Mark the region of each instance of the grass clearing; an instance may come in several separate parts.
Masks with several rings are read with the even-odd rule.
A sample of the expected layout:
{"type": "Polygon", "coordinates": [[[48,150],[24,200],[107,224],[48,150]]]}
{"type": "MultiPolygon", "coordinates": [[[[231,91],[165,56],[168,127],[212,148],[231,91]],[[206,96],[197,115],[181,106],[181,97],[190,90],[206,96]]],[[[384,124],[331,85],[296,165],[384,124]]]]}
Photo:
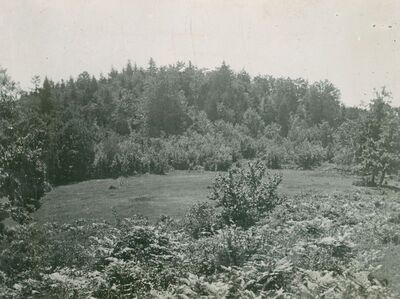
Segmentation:
{"type": "MultiPolygon", "coordinates": [[[[80,218],[110,221],[114,219],[113,210],[122,217],[127,217],[137,214],[143,215],[154,221],[162,215],[180,218],[190,206],[199,201],[206,201],[210,191],[208,188],[218,174],[214,172],[200,172],[174,171],[166,175],[144,175],[118,179],[106,179],[85,181],[80,183],[57,187],[45,196],[42,207],[35,213],[35,220],[42,222],[50,221],[63,222],[72,222],[80,218]],[[116,189],[109,189],[113,185],[116,189]]],[[[275,171],[283,174],[283,181],[280,187],[280,192],[291,195],[304,191],[314,190],[319,192],[328,193],[353,190],[358,187],[352,186],[353,178],[341,176],[319,170],[310,171],[288,170],[275,171]]]]}

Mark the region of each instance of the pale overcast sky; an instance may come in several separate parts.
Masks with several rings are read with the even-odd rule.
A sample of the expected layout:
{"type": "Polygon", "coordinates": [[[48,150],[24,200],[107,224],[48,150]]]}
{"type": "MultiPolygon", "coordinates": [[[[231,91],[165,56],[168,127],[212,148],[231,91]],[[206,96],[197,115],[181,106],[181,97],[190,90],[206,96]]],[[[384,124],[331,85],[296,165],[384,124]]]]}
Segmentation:
{"type": "Polygon", "coordinates": [[[111,67],[121,68],[129,59],[144,67],[152,56],[158,65],[190,60],[199,67],[214,68],[224,60],[236,70],[246,69],[251,75],[266,74],[276,76],[303,77],[311,82],[324,79],[330,80],[341,90],[343,103],[355,105],[368,101],[373,89],[385,85],[393,94],[393,104],[400,106],[400,0],[234,0],[230,1],[218,0],[200,1],[180,0],[145,0],[141,1],[125,0],[62,0],[0,0],[0,65],[8,69],[9,74],[25,88],[29,88],[32,75],[48,76],[54,80],[75,76],[85,70],[92,74],[107,73],[111,67]]]}

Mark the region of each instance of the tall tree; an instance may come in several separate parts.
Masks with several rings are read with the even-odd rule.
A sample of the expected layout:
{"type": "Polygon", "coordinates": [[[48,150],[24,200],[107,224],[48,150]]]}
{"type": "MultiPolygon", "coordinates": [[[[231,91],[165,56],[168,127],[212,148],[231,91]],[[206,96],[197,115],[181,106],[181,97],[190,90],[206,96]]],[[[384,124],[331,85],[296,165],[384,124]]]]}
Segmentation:
{"type": "Polygon", "coordinates": [[[362,169],[365,174],[370,176],[369,185],[376,185],[376,178],[379,177],[378,185],[382,185],[384,181],[386,174],[398,170],[400,163],[400,120],[399,113],[391,107],[389,101],[390,95],[384,88],[380,91],[376,92],[375,98],[370,102],[369,109],[364,125],[364,129],[362,132],[361,146],[359,154],[359,161],[362,169]]]}
{"type": "Polygon", "coordinates": [[[150,81],[149,80],[145,91],[145,95],[147,102],[147,123],[150,136],[159,136],[163,132],[167,134],[180,134],[190,125],[187,113],[187,101],[183,91],[180,87],[179,82],[179,77],[175,69],[172,68],[168,69],[161,69],[157,75],[150,81]]]}
{"type": "Polygon", "coordinates": [[[325,81],[316,82],[310,86],[305,96],[304,103],[305,116],[307,121],[309,125],[316,125],[321,123],[324,121],[328,122],[330,126],[338,127],[341,114],[341,108],[339,100],[340,96],[340,91],[329,81],[325,80],[325,81]]]}
{"type": "Polygon", "coordinates": [[[52,82],[46,77],[43,82],[43,85],[39,92],[40,105],[40,109],[41,113],[45,114],[49,114],[52,110],[54,105],[52,97],[52,91],[53,87],[52,86],[52,82]]]}
{"type": "Polygon", "coordinates": [[[29,132],[19,131],[20,123],[25,121],[24,117],[20,115],[17,105],[20,93],[15,83],[8,75],[5,70],[0,68],[0,177],[0,198],[7,198],[6,202],[0,201],[0,229],[3,229],[2,221],[9,217],[20,223],[26,222],[29,218],[28,214],[38,208],[45,189],[45,172],[44,165],[41,160],[42,155],[41,150],[41,146],[36,137],[35,132],[36,128],[30,128],[29,132]]]}

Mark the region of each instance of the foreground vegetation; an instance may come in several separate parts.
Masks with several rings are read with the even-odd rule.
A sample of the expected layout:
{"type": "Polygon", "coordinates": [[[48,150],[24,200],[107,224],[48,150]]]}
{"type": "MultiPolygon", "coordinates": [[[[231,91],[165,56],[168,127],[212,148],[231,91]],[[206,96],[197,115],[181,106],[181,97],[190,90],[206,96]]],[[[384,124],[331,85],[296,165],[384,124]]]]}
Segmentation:
{"type": "Polygon", "coordinates": [[[142,217],[122,218],[116,213],[114,221],[93,223],[84,219],[71,223],[50,223],[16,227],[5,235],[2,244],[1,296],[5,298],[122,298],[197,298],[201,296],[216,298],[396,298],[396,279],[390,275],[396,270],[384,264],[385,272],[380,267],[388,252],[400,244],[399,227],[400,203],[394,190],[359,188],[344,192],[305,192],[295,195],[285,196],[277,191],[281,178],[278,174],[267,174],[262,163],[252,163],[249,167],[234,169],[216,179],[210,191],[211,202],[200,202],[192,206],[180,221],[164,216],[156,223],[151,223],[142,217]]]}

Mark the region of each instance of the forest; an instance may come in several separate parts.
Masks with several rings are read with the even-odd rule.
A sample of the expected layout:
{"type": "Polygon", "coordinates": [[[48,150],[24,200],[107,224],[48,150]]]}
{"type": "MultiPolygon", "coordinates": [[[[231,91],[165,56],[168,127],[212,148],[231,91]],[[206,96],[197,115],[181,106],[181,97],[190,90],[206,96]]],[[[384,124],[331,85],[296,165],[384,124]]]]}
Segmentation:
{"type": "Polygon", "coordinates": [[[397,199],[400,162],[400,108],[391,104],[391,93],[385,87],[377,88],[366,106],[348,107],[341,100],[340,90],[327,80],[310,82],[302,78],[277,78],[267,75],[250,76],[245,70],[236,72],[225,62],[213,70],[199,68],[190,62],[159,67],[151,58],[146,68],[129,62],[120,70],[114,69],[97,77],[84,71],[77,77],[55,82],[49,78],[33,77],[31,90],[22,90],[3,67],[0,71],[0,298],[13,298],[395,298],[400,292],[400,285],[391,283],[396,280],[378,271],[386,253],[400,244],[400,203],[397,199]],[[178,219],[164,214],[155,222],[137,214],[126,218],[115,213],[114,221],[94,221],[85,218],[72,223],[48,222],[40,224],[34,216],[47,193],[58,187],[91,180],[116,179],[154,175],[166,176],[177,171],[196,173],[216,173],[216,178],[210,183],[208,199],[195,204],[178,219]],[[284,194],[279,189],[284,176],[279,172],[287,169],[299,172],[325,170],[332,176],[352,178],[354,190],[327,194],[301,190],[295,195],[284,194]]]}

